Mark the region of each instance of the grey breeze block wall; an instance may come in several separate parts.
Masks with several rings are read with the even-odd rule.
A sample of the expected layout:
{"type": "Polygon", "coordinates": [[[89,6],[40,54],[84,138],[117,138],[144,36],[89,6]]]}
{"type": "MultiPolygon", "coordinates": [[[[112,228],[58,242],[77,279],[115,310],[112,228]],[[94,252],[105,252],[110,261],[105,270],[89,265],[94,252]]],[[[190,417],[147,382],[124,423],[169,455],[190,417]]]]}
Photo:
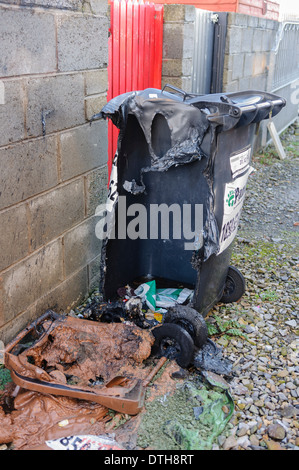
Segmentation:
{"type": "Polygon", "coordinates": [[[272,50],[276,42],[276,37],[279,26],[279,22],[242,14],[234,13],[228,13],[228,19],[224,62],[223,91],[230,92],[244,90],[254,90],[271,91],[272,83],[272,50]]]}
{"type": "MultiPolygon", "coordinates": [[[[292,84],[288,83],[288,71],[286,67],[284,71],[285,75],[281,77],[286,85],[278,89],[274,90],[274,75],[277,67],[281,67],[276,54],[276,48],[280,34],[281,23],[277,21],[265,19],[237,13],[228,13],[226,42],[224,62],[223,87],[223,91],[259,90],[274,93],[285,98],[287,103],[280,113],[273,120],[276,126],[278,132],[280,132],[298,117],[298,103],[293,103],[290,97],[292,90],[292,84]]],[[[268,120],[265,120],[260,123],[260,127],[255,146],[257,149],[265,145],[271,139],[267,129],[268,120]]]]}
{"type": "Polygon", "coordinates": [[[191,91],[192,67],[194,44],[195,10],[194,6],[174,4],[164,4],[163,48],[162,71],[162,87],[167,84],[170,84],[189,92],[191,91]]]}
{"type": "MultiPolygon", "coordinates": [[[[227,18],[222,85],[222,92],[232,92],[248,90],[255,90],[273,92],[273,81],[274,73],[277,66],[275,49],[280,30],[280,25],[278,21],[243,14],[228,12],[227,18]]],[[[182,5],[164,5],[164,29],[163,52],[162,85],[167,83],[177,86],[187,92],[192,92],[192,69],[194,49],[194,36],[196,16],[194,6],[182,5]]],[[[274,93],[287,99],[287,105],[274,120],[279,133],[298,116],[298,104],[291,104],[290,95],[293,91],[292,84],[274,91],[274,93]]],[[[262,121],[255,144],[255,150],[264,145],[270,138],[267,128],[268,121],[262,121]]]]}
{"type": "MultiPolygon", "coordinates": [[[[243,14],[233,13],[228,13],[224,61],[223,92],[229,92],[252,89],[270,91],[272,85],[271,81],[273,72],[272,55],[272,49],[275,44],[279,23],[275,21],[243,14]]],[[[192,66],[194,49],[195,7],[186,5],[164,5],[164,28],[162,84],[169,83],[191,92],[192,66]]]]}
{"type": "Polygon", "coordinates": [[[49,307],[60,313],[71,308],[97,284],[101,242],[95,237],[95,207],[106,199],[107,188],[107,122],[95,121],[91,126],[88,122],[93,114],[100,111],[107,98],[108,29],[109,25],[107,0],[0,0],[0,81],[1,87],[0,110],[0,339],[5,343],[49,307]]]}

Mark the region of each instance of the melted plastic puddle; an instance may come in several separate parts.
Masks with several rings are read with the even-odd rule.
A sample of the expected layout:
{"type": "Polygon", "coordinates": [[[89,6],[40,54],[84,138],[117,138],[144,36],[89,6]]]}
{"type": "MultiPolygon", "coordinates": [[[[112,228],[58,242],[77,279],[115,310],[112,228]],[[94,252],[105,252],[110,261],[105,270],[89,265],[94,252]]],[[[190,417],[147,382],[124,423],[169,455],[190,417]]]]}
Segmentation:
{"type": "MultiPolygon", "coordinates": [[[[25,380],[28,389],[33,384],[52,386],[57,390],[61,387],[68,386],[76,390],[99,389],[115,377],[124,375],[130,379],[138,378],[144,379],[149,373],[142,363],[149,357],[154,339],[150,332],[141,329],[136,326],[123,323],[106,324],[57,315],[55,320],[47,319],[23,337],[17,338],[15,344],[9,351],[7,360],[12,371],[25,380]]],[[[15,449],[32,448],[42,444],[46,441],[76,434],[104,434],[105,424],[112,419],[108,408],[92,401],[78,399],[67,396],[57,396],[53,388],[53,394],[39,392],[32,390],[26,391],[22,389],[14,399],[11,412],[6,414],[0,406],[0,443],[13,443],[15,449]]]]}
{"type": "MultiPolygon", "coordinates": [[[[150,333],[135,326],[122,323],[97,323],[68,317],[67,321],[59,323],[47,333],[33,346],[27,349],[17,356],[20,360],[27,359],[28,363],[42,369],[58,383],[67,384],[75,384],[79,386],[92,386],[100,382],[107,382],[117,375],[121,375],[125,372],[131,374],[135,372],[136,366],[141,364],[150,354],[153,340],[150,333]]],[[[50,322],[45,322],[43,326],[46,332],[50,327],[50,322]]],[[[36,378],[32,369],[31,377],[36,378]]]]}
{"type": "Polygon", "coordinates": [[[105,430],[105,423],[111,419],[108,413],[108,409],[98,404],[66,397],[58,397],[46,395],[31,391],[26,391],[22,390],[14,400],[14,410],[6,415],[0,406],[0,443],[13,443],[14,450],[24,450],[31,449],[43,444],[45,441],[76,434],[88,433],[93,434],[102,434],[105,430]]]}

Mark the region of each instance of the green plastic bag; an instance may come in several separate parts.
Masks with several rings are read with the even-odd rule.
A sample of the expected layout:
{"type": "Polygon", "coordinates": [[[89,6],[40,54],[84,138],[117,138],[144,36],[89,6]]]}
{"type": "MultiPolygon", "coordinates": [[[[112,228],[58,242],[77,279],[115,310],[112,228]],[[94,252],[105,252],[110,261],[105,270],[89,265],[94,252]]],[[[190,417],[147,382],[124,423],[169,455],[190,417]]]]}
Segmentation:
{"type": "Polygon", "coordinates": [[[146,283],[142,284],[134,291],[136,296],[140,297],[142,301],[144,301],[150,310],[161,313],[166,312],[165,308],[166,309],[175,305],[184,303],[188,299],[190,298],[194,291],[186,288],[180,289],[171,288],[157,289],[155,280],[146,283]]]}
{"type": "Polygon", "coordinates": [[[160,398],[146,404],[146,413],[143,417],[138,433],[138,443],[142,448],[150,447],[157,450],[211,450],[219,435],[224,432],[234,412],[234,403],[229,390],[221,381],[214,381],[214,386],[209,379],[210,384],[198,386],[195,382],[188,382],[178,388],[173,395],[166,397],[164,401],[160,398]]]}

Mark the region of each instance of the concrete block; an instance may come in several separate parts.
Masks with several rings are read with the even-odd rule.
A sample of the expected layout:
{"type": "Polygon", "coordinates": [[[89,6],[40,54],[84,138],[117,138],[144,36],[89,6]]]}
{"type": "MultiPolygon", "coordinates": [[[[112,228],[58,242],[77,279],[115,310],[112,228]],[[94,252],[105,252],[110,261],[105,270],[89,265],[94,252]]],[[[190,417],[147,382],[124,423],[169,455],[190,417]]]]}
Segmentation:
{"type": "Polygon", "coordinates": [[[22,82],[21,80],[1,80],[1,87],[2,93],[0,105],[0,147],[10,143],[20,141],[25,137],[24,116],[23,102],[24,98],[22,82]]]}
{"type": "Polygon", "coordinates": [[[235,25],[237,20],[236,19],[237,14],[234,12],[229,12],[227,16],[227,24],[228,26],[235,25]]]}
{"type": "Polygon", "coordinates": [[[88,266],[89,280],[89,290],[91,291],[99,288],[99,284],[101,271],[100,272],[101,259],[101,255],[100,255],[90,262],[88,266]]]}
{"type": "Polygon", "coordinates": [[[170,84],[184,90],[185,91],[187,92],[190,91],[185,88],[183,88],[183,77],[174,77],[162,76],[162,89],[166,84],[170,84]]]}
{"type": "Polygon", "coordinates": [[[89,0],[90,8],[92,13],[98,15],[102,15],[106,16],[107,15],[108,7],[108,0],[89,0]]]}
{"type": "Polygon", "coordinates": [[[164,14],[163,18],[165,23],[168,22],[184,22],[185,18],[185,7],[184,5],[174,4],[167,4],[165,5],[164,6],[164,14]]]}
{"type": "Polygon", "coordinates": [[[108,59],[108,17],[78,16],[61,16],[58,20],[58,67],[59,71],[69,71],[102,68],[107,67],[108,59]]]}
{"type": "Polygon", "coordinates": [[[98,167],[102,166],[107,163],[108,153],[107,121],[95,121],[90,125],[88,124],[70,131],[61,133],[60,137],[61,155],[61,170],[62,180],[64,181],[73,177],[87,172],[98,167]]]}
{"type": "Polygon", "coordinates": [[[38,316],[32,308],[30,308],[18,316],[15,317],[6,322],[3,317],[0,310],[0,337],[3,341],[5,345],[10,341],[16,337],[18,333],[34,321],[38,316]]]}
{"type": "Polygon", "coordinates": [[[234,54],[233,57],[232,77],[232,80],[238,79],[242,77],[243,77],[244,56],[244,54],[242,53],[238,53],[240,54],[234,54]]]}
{"type": "Polygon", "coordinates": [[[105,203],[107,198],[108,192],[108,168],[106,164],[104,167],[95,170],[91,172],[85,176],[86,194],[85,198],[86,202],[86,216],[93,216],[98,205],[105,203]]]}
{"type": "Polygon", "coordinates": [[[51,72],[56,70],[56,55],[55,22],[54,17],[51,13],[46,13],[33,12],[27,9],[13,10],[1,8],[0,23],[0,41],[1,45],[0,68],[0,76],[11,76],[27,74],[51,72]]]}
{"type": "Polygon", "coordinates": [[[20,0],[2,0],[2,3],[10,4],[14,5],[18,4],[20,0]]]}
{"type": "Polygon", "coordinates": [[[243,73],[244,77],[251,77],[253,74],[253,69],[254,59],[255,55],[251,53],[247,53],[246,55],[245,53],[244,64],[244,71],[243,73]]]}
{"type": "Polygon", "coordinates": [[[257,28],[259,23],[259,18],[256,16],[254,16],[248,15],[248,26],[253,28],[257,28]]]}
{"type": "Polygon", "coordinates": [[[247,27],[248,23],[248,15],[240,13],[237,13],[232,12],[228,13],[228,25],[232,25],[236,26],[247,27]]]}
{"type": "Polygon", "coordinates": [[[85,110],[86,120],[90,121],[94,115],[99,113],[103,107],[107,102],[107,96],[105,92],[104,94],[100,94],[89,96],[85,98],[85,110]]]}
{"type": "Polygon", "coordinates": [[[193,58],[186,58],[182,60],[182,75],[185,76],[190,76],[191,78],[193,63],[193,58]]]}
{"type": "Polygon", "coordinates": [[[276,32],[272,30],[265,30],[264,32],[263,30],[262,43],[262,50],[266,52],[271,51],[273,47],[274,48],[276,41],[276,32]]]}
{"type": "Polygon", "coordinates": [[[106,67],[105,69],[104,69],[89,71],[84,74],[85,82],[85,93],[87,96],[107,92],[108,86],[108,71],[106,67]]]}
{"type": "Polygon", "coordinates": [[[258,25],[262,30],[263,28],[263,30],[267,28],[267,21],[269,21],[265,18],[259,17],[258,20],[258,25]]]}
{"type": "Polygon", "coordinates": [[[240,52],[242,47],[242,27],[232,26],[227,30],[227,35],[226,48],[225,52],[228,54],[236,54],[240,52]]]}
{"type": "Polygon", "coordinates": [[[38,6],[48,8],[66,9],[71,10],[75,10],[82,9],[82,6],[83,0],[20,0],[21,4],[21,5],[28,6],[38,6]]]}
{"type": "Polygon", "coordinates": [[[0,209],[4,208],[24,200],[41,192],[53,187],[58,183],[57,168],[57,146],[56,137],[52,136],[46,138],[36,139],[0,149],[0,165],[1,169],[0,176],[0,209]]]}
{"type": "Polygon", "coordinates": [[[223,84],[225,85],[231,82],[232,80],[232,70],[224,69],[223,74],[223,84]]]}
{"type": "Polygon", "coordinates": [[[192,5],[185,5],[185,21],[188,22],[195,22],[196,16],[196,7],[192,5]]]}
{"type": "Polygon", "coordinates": [[[177,77],[181,77],[182,73],[182,59],[163,59],[162,64],[162,75],[169,76],[177,77]]]}
{"type": "Polygon", "coordinates": [[[254,31],[253,39],[252,44],[252,52],[258,52],[262,51],[263,43],[263,33],[264,33],[263,29],[258,29],[257,27],[254,31]]]}
{"type": "Polygon", "coordinates": [[[47,309],[51,309],[58,313],[67,313],[73,308],[80,304],[83,299],[87,296],[89,291],[88,282],[88,276],[87,267],[85,267],[68,278],[35,302],[35,303],[30,306],[21,314],[9,322],[4,324],[0,316],[0,325],[4,325],[0,329],[0,336],[6,345],[10,341],[23,329],[43,314],[47,309]]]}
{"type": "Polygon", "coordinates": [[[193,58],[194,44],[194,28],[195,28],[193,23],[186,23],[184,24],[183,37],[183,59],[189,58],[193,58]]]}
{"type": "Polygon", "coordinates": [[[58,240],[46,246],[26,259],[13,266],[2,274],[1,278],[0,301],[0,315],[5,323],[9,321],[22,312],[37,300],[63,281],[62,245],[61,240],[58,240]]]}
{"type": "Polygon", "coordinates": [[[267,29],[273,30],[277,31],[279,27],[280,23],[278,21],[267,19],[267,23],[266,25],[267,29]]]}
{"type": "Polygon", "coordinates": [[[252,44],[254,32],[254,29],[250,28],[244,28],[242,32],[242,52],[252,52],[252,44]]]}
{"type": "Polygon", "coordinates": [[[28,233],[27,224],[26,205],[24,204],[10,209],[6,210],[0,212],[0,238],[1,242],[0,261],[0,271],[28,255],[28,233]]]}
{"type": "Polygon", "coordinates": [[[58,75],[49,77],[35,78],[27,81],[28,98],[27,115],[26,121],[27,125],[27,131],[29,136],[38,136],[73,127],[85,123],[84,102],[84,77],[80,74],[67,74],[65,75],[58,75]]]}
{"type": "Polygon", "coordinates": [[[85,204],[84,199],[84,184],[83,179],[78,179],[69,184],[61,186],[31,200],[28,204],[31,222],[31,247],[34,250],[56,238],[64,232],[80,222],[84,219],[85,204]]]}
{"type": "Polygon", "coordinates": [[[231,70],[233,66],[233,55],[227,54],[225,54],[224,57],[224,69],[226,69],[231,70]]]}
{"type": "Polygon", "coordinates": [[[266,91],[267,83],[267,78],[266,74],[262,74],[254,76],[253,76],[251,80],[251,85],[252,89],[257,90],[266,91]]]}
{"type": "Polygon", "coordinates": [[[183,58],[183,46],[184,28],[184,24],[177,24],[165,23],[163,30],[163,58],[172,59],[176,59],[183,58]]]}
{"type": "Polygon", "coordinates": [[[251,88],[251,77],[244,77],[239,79],[239,90],[241,91],[246,90],[250,90],[251,88]]]}
{"type": "Polygon", "coordinates": [[[235,80],[229,83],[224,86],[224,92],[235,92],[240,91],[239,84],[239,80],[235,80]]]}
{"type": "Polygon", "coordinates": [[[191,93],[192,91],[192,81],[191,77],[182,77],[181,84],[181,88],[188,93],[191,93]]]}
{"type": "Polygon", "coordinates": [[[67,313],[73,308],[79,305],[88,294],[88,268],[84,267],[83,269],[75,273],[41,298],[37,300],[33,307],[36,312],[35,317],[38,317],[48,309],[51,309],[57,313],[64,314],[62,313],[67,313]]]}
{"type": "Polygon", "coordinates": [[[253,68],[253,74],[254,76],[262,74],[264,74],[266,70],[267,60],[267,54],[262,52],[261,53],[257,53],[254,55],[253,68]]]}
{"type": "Polygon", "coordinates": [[[65,263],[65,271],[67,277],[73,273],[86,265],[101,253],[102,241],[97,238],[95,232],[95,226],[98,221],[98,217],[91,217],[65,234],[64,237],[65,263]]]}

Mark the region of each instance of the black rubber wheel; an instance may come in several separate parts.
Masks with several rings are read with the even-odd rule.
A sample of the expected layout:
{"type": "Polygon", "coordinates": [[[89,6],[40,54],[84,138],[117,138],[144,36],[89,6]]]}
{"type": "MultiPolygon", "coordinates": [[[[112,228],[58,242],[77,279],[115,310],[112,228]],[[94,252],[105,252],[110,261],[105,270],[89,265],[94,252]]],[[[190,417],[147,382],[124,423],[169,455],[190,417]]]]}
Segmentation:
{"type": "Polygon", "coordinates": [[[246,286],[245,284],[245,280],[241,272],[236,268],[230,265],[228,272],[225,285],[223,294],[220,300],[220,302],[226,303],[230,303],[238,301],[243,295],[245,291],[246,286]]]}
{"type": "Polygon", "coordinates": [[[175,359],[179,366],[185,368],[192,362],[194,354],[194,343],[190,335],[185,329],[178,325],[170,323],[164,323],[163,325],[153,329],[152,331],[155,338],[155,342],[152,349],[152,353],[160,357],[165,356],[170,359],[175,359]]]}
{"type": "Polygon", "coordinates": [[[208,336],[208,331],[206,323],[203,317],[196,310],[189,306],[184,306],[180,305],[178,306],[169,308],[168,312],[164,315],[164,322],[176,324],[182,327],[189,333],[192,338],[195,345],[200,348],[207,342],[208,336]]]}

